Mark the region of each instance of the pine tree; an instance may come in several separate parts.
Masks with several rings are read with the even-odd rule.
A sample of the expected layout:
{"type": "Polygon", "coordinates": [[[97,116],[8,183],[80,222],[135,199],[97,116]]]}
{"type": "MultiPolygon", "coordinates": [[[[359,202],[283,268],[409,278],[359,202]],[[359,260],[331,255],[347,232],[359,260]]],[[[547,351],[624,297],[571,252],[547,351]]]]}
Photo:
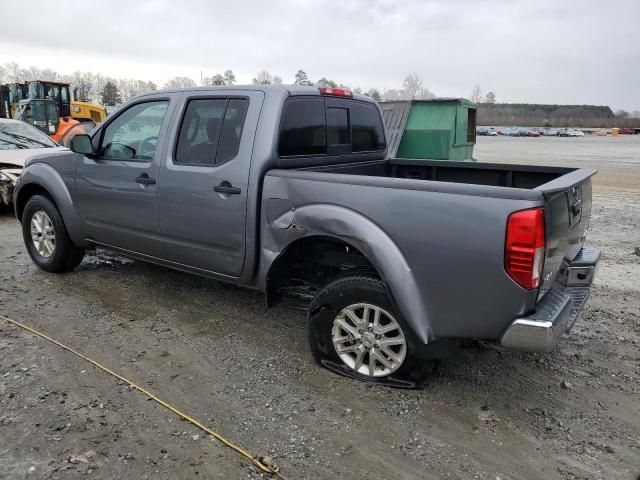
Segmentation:
{"type": "Polygon", "coordinates": [[[298,71],[295,75],[295,82],[293,83],[300,85],[312,85],[312,81],[311,83],[308,78],[306,73],[302,70],[298,70],[298,71]]]}
{"type": "Polygon", "coordinates": [[[108,106],[115,106],[122,103],[120,93],[116,85],[109,80],[104,86],[101,93],[101,100],[103,105],[108,106]]]}

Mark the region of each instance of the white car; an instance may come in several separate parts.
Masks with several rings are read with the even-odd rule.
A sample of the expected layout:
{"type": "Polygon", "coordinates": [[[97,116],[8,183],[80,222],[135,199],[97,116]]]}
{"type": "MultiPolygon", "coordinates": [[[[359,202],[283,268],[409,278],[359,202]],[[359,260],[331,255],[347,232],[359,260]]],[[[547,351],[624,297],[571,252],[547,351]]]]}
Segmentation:
{"type": "Polygon", "coordinates": [[[568,131],[570,137],[584,137],[584,132],[580,130],[574,129],[568,131]]]}
{"type": "Polygon", "coordinates": [[[53,140],[36,128],[26,123],[17,120],[5,119],[0,118],[0,211],[9,207],[13,204],[13,189],[21,173],[26,160],[33,155],[44,152],[49,153],[51,148],[62,149],[53,140]]]}

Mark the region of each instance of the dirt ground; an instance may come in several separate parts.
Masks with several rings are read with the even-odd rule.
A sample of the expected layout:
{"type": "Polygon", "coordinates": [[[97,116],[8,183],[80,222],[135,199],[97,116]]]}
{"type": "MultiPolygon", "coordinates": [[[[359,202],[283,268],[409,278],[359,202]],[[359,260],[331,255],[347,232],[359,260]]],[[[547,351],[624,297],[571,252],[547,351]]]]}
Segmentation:
{"type": "MultiPolygon", "coordinates": [[[[590,144],[562,138],[569,143],[539,143],[558,139],[480,139],[476,155],[482,160],[534,161],[540,149],[578,149],[585,164],[602,162],[603,172],[596,181],[589,242],[604,253],[589,303],[572,331],[552,354],[521,354],[483,343],[475,343],[444,363],[425,390],[417,391],[394,390],[341,378],[316,366],[308,352],[304,313],[284,307],[266,310],[262,295],[249,291],[100,252],[90,255],[72,274],[54,275],[37,270],[26,254],[17,222],[10,215],[0,215],[0,314],[32,325],[130,378],[257,455],[270,455],[288,479],[609,479],[639,479],[640,468],[640,257],[633,250],[640,245],[640,144],[629,154],[626,143],[590,144]],[[620,149],[604,161],[599,152],[620,149]]],[[[246,460],[126,386],[52,344],[0,321],[0,479],[136,479],[261,478],[261,474],[246,460]]]]}

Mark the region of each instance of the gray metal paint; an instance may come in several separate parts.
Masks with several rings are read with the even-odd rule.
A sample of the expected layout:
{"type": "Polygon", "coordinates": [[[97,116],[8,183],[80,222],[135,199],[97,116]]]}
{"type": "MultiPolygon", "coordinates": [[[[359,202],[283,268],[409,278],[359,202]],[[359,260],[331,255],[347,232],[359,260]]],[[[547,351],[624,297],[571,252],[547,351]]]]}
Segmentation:
{"type": "Polygon", "coordinates": [[[64,219],[67,230],[71,239],[79,246],[86,246],[85,235],[85,226],[77,211],[73,193],[75,189],[74,183],[76,155],[67,150],[63,150],[50,155],[30,158],[18,181],[14,193],[14,206],[18,206],[17,200],[21,190],[26,185],[35,184],[40,186],[48,192],[58,207],[64,219]]]}
{"type": "Polygon", "coordinates": [[[413,328],[419,339],[425,343],[435,338],[464,337],[496,338],[515,317],[523,315],[534,307],[537,293],[524,290],[509,278],[504,270],[504,239],[507,216],[514,211],[543,205],[543,197],[538,193],[535,199],[510,199],[428,191],[428,185],[419,190],[403,189],[404,179],[385,179],[357,176],[353,183],[316,181],[313,172],[278,171],[268,172],[264,182],[263,204],[270,198],[287,198],[295,207],[292,228],[284,230],[263,226],[263,252],[259,278],[261,283],[273,260],[292,242],[304,236],[328,236],[340,239],[360,250],[379,271],[388,284],[403,315],[413,328]],[[378,184],[379,180],[387,181],[383,196],[378,184]]]}
{"type": "Polygon", "coordinates": [[[545,260],[540,291],[540,299],[553,287],[555,277],[562,265],[564,259],[573,260],[583,247],[589,224],[592,205],[592,183],[590,179],[597,171],[591,169],[580,169],[540,186],[536,190],[542,192],[545,198],[545,229],[546,243],[545,260]],[[571,204],[578,200],[570,197],[574,188],[578,196],[581,211],[579,221],[572,225],[571,218],[571,204]],[[562,188],[563,181],[565,186],[562,188]]]}
{"type": "MultiPolygon", "coordinates": [[[[157,257],[165,257],[164,243],[159,226],[158,191],[159,183],[152,185],[142,185],[136,182],[137,177],[145,175],[157,181],[159,174],[160,154],[166,140],[171,113],[175,107],[175,100],[165,95],[157,95],[152,98],[145,98],[144,101],[160,100],[164,99],[170,101],[159,131],[154,157],[151,161],[124,161],[90,157],[78,154],[75,195],[78,211],[85,224],[85,235],[87,239],[96,240],[128,250],[138,251],[145,254],[157,257]]],[[[126,109],[122,109],[110,116],[108,122],[93,134],[99,137],[103,130],[126,109]]],[[[137,99],[127,106],[143,103],[137,99]]]]}
{"type": "MultiPolygon", "coordinates": [[[[92,240],[149,261],[265,291],[269,269],[276,259],[297,239],[314,236],[327,236],[345,241],[361,251],[376,267],[386,281],[401,312],[423,343],[437,338],[458,337],[497,338],[511,321],[532,311],[536,302],[536,291],[525,291],[509,278],[504,270],[504,236],[508,215],[517,210],[545,205],[543,191],[395,178],[274,169],[282,164],[276,153],[282,105],[289,95],[318,95],[312,87],[249,86],[245,87],[211,87],[181,91],[160,92],[140,97],[124,105],[92,133],[93,142],[120,111],[143,99],[171,98],[171,106],[163,125],[152,165],[117,165],[130,171],[115,172],[102,180],[105,194],[114,195],[142,168],[155,168],[160,180],[154,188],[161,188],[172,172],[168,165],[184,101],[191,94],[213,95],[231,92],[235,95],[263,96],[252,135],[243,135],[242,144],[247,194],[244,233],[244,259],[241,270],[214,271],[168,258],[165,248],[157,248],[157,241],[166,242],[161,233],[133,231],[127,226],[113,225],[111,241],[101,234],[92,240]],[[123,241],[117,231],[127,230],[126,235],[138,237],[136,242],[123,241]]],[[[88,162],[82,155],[65,152],[30,161],[16,189],[16,196],[25,185],[35,183],[49,190],[59,207],[74,242],[84,246],[91,237],[89,223],[78,213],[74,180],[76,164],[80,173],[88,162]]],[[[187,218],[191,228],[216,229],[221,231],[230,226],[224,222],[203,222],[198,218],[187,218]]],[[[137,206],[132,196],[127,213],[124,203],[116,207],[127,221],[134,221],[137,206]]],[[[96,210],[105,207],[98,197],[90,200],[96,210]]],[[[150,214],[161,225],[162,208],[150,214]]],[[[192,186],[186,181],[174,187],[189,190],[192,186]]],[[[88,182],[81,173],[78,182],[88,182]]],[[[317,164],[322,165],[325,158],[317,158],[317,164]]],[[[562,191],[561,181],[554,187],[562,191]]]]}

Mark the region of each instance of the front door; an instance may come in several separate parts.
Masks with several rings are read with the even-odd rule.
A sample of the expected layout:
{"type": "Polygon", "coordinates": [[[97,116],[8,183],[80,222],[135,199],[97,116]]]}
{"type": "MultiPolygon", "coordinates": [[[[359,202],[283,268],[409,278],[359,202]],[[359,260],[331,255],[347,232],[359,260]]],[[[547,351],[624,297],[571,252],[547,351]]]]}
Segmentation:
{"type": "Polygon", "coordinates": [[[86,225],[89,239],[123,249],[156,257],[163,257],[163,244],[160,237],[158,211],[158,168],[160,148],[156,148],[166,129],[166,120],[169,100],[165,98],[136,103],[127,108],[110,121],[99,131],[100,139],[96,155],[84,156],[77,166],[76,179],[77,206],[86,225]]]}
{"type": "Polygon", "coordinates": [[[168,259],[186,266],[233,277],[241,275],[245,254],[245,233],[249,172],[255,131],[263,94],[259,92],[248,92],[242,96],[236,91],[226,97],[222,91],[219,95],[194,94],[186,98],[180,114],[179,130],[167,152],[160,178],[162,186],[160,193],[160,224],[168,259]]]}

